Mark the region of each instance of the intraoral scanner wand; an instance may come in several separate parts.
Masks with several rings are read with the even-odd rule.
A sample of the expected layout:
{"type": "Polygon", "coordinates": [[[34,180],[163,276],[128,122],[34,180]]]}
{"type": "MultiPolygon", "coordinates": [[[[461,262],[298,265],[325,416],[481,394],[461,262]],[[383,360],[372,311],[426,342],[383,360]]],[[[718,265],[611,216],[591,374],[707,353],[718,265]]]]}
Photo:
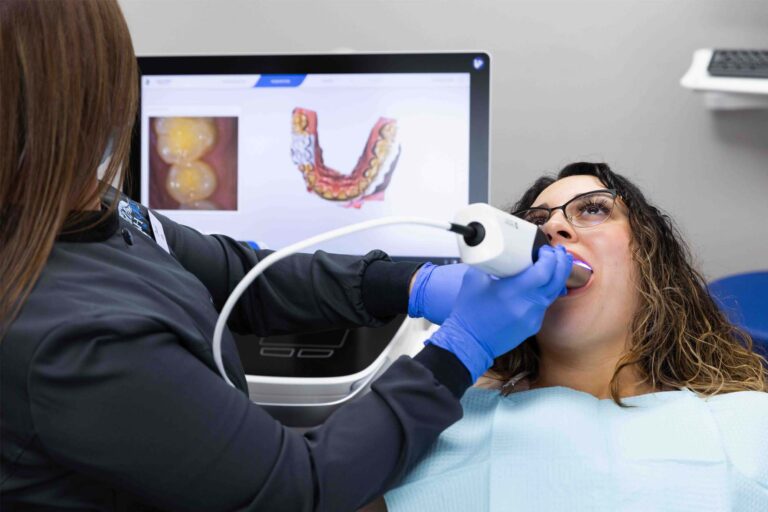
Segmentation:
{"type": "MultiPolygon", "coordinates": [[[[548,238],[538,226],[483,203],[477,203],[468,206],[457,213],[450,230],[462,235],[458,241],[461,260],[490,274],[499,277],[512,276],[527,268],[537,261],[540,247],[549,244],[548,238]]],[[[586,262],[576,259],[566,284],[567,288],[579,288],[587,283],[592,274],[592,269],[586,262]]]]}
{"type": "MultiPolygon", "coordinates": [[[[213,357],[219,371],[226,382],[234,386],[224,370],[221,349],[221,340],[227,320],[240,297],[253,281],[272,264],[294,253],[336,238],[372,228],[390,225],[421,225],[455,232],[461,235],[458,239],[461,261],[498,277],[512,276],[531,266],[538,258],[539,247],[549,245],[548,238],[537,226],[483,203],[477,203],[468,206],[459,212],[452,223],[413,217],[388,217],[355,224],[317,235],[274,252],[262,260],[247,273],[232,292],[222,308],[214,330],[213,341],[213,357]]],[[[570,288],[582,287],[589,279],[592,270],[585,262],[575,261],[571,275],[566,284],[570,288]]]]}

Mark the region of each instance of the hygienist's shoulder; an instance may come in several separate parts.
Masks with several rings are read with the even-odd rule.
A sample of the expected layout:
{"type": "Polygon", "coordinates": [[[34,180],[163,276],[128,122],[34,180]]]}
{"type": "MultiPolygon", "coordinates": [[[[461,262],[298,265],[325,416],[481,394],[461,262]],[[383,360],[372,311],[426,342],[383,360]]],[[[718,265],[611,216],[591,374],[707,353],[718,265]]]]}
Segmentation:
{"type": "Polygon", "coordinates": [[[720,431],[724,449],[730,462],[744,476],[758,482],[762,485],[768,486],[768,393],[757,391],[741,391],[739,392],[725,393],[702,399],[710,411],[720,431]]]}

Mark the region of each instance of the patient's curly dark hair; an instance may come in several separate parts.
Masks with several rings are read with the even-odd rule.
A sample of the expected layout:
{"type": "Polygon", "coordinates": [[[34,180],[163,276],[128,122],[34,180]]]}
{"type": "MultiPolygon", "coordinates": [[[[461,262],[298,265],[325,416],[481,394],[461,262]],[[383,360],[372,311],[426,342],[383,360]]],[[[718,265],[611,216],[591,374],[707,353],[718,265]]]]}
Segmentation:
{"type": "MultiPolygon", "coordinates": [[[[746,390],[768,391],[766,359],[754,352],[750,336],[727,321],[709,294],[703,276],[692,266],[690,252],[670,217],[649,203],[639,189],[626,178],[614,172],[604,163],[577,162],[566,166],[555,177],[543,176],[534,183],[510,211],[528,208],[543,190],[559,179],[577,175],[595,176],[606,188],[615,189],[626,207],[631,231],[631,253],[637,269],[639,303],[632,322],[630,348],[618,363],[611,380],[611,396],[616,403],[622,405],[619,394],[619,373],[624,367],[635,365],[644,379],[655,389],[685,387],[703,396],[746,390]]],[[[538,344],[534,335],[515,349],[496,359],[490,373],[491,377],[505,381],[522,372],[528,372],[528,378],[534,381],[537,377],[539,360],[538,344]]]]}

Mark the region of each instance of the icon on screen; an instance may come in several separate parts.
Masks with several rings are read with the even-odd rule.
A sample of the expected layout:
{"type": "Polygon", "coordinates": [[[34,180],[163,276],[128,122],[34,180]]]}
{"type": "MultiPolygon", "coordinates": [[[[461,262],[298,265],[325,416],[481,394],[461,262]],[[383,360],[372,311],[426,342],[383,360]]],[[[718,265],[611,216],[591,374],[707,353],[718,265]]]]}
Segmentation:
{"type": "Polygon", "coordinates": [[[479,70],[483,68],[485,64],[484,59],[481,57],[475,57],[473,61],[473,67],[477,70],[479,70]]]}

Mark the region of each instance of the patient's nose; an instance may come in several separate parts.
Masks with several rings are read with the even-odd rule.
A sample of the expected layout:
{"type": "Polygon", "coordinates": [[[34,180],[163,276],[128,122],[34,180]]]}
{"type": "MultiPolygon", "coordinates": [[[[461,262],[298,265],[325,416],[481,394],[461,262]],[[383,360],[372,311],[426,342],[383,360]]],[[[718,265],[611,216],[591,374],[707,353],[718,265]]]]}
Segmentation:
{"type": "Polygon", "coordinates": [[[558,242],[562,240],[572,241],[576,236],[572,226],[565,216],[561,209],[553,212],[550,218],[542,227],[543,231],[551,242],[558,242]]]}

